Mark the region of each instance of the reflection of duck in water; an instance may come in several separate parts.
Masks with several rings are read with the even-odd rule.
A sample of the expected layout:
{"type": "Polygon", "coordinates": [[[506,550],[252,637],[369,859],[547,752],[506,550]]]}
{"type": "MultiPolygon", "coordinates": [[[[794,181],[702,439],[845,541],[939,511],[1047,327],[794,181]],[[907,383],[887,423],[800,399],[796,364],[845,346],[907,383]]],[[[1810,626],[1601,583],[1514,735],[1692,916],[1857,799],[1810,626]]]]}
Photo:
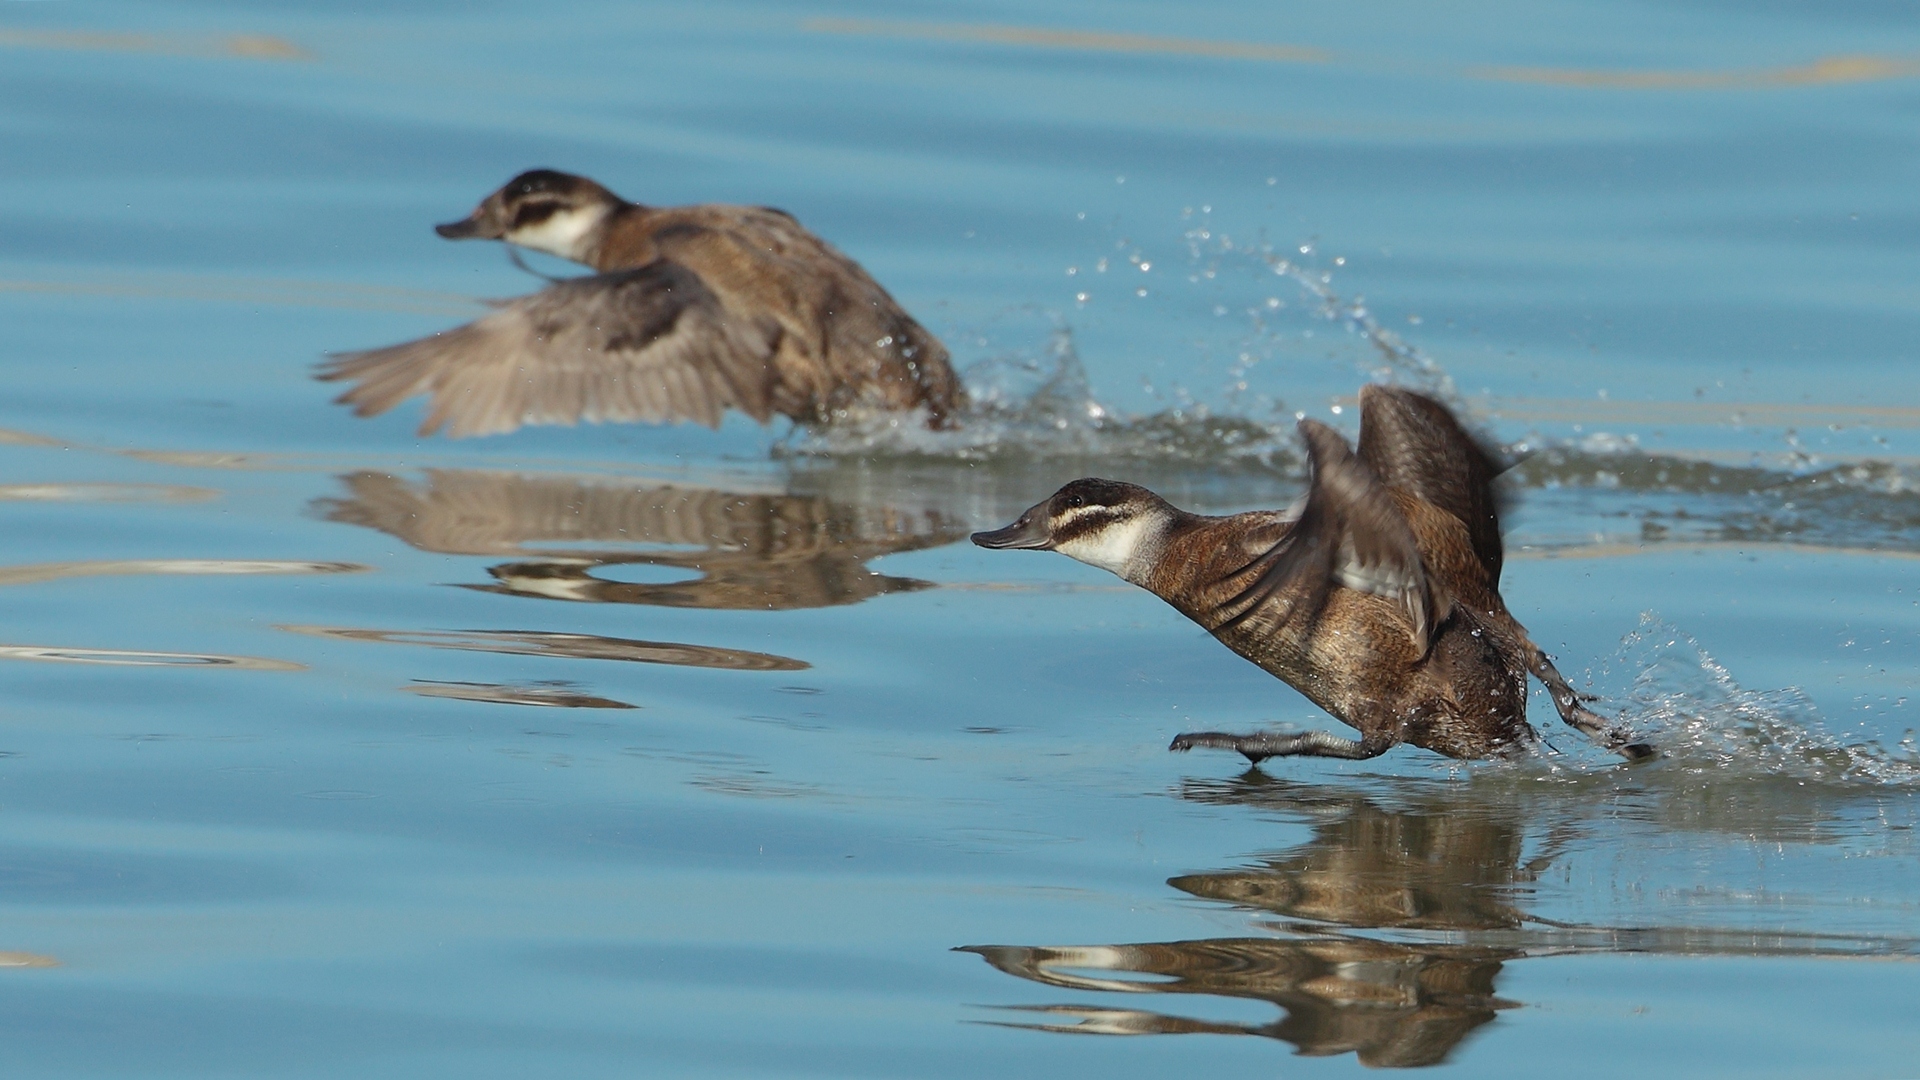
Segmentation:
{"type": "Polygon", "coordinates": [[[1499,756],[1535,742],[1526,715],[1528,671],[1545,682],[1563,721],[1631,760],[1653,751],[1589,711],[1505,606],[1498,589],[1503,557],[1493,480],[1501,467],[1439,402],[1402,388],[1363,387],[1358,454],[1336,430],[1311,419],[1299,423],[1313,465],[1309,492],[1294,510],[1207,517],[1185,513],[1141,486],[1094,479],[1075,480],[1004,528],[973,537],[983,547],[1051,549],[1111,571],[1163,598],[1238,653],[1280,678],[1362,734],[1356,741],[1325,732],[1181,735],[1172,749],[1212,746],[1237,750],[1255,762],[1282,754],[1368,759],[1404,742],[1463,759],[1499,756]]]}
{"type": "Polygon", "coordinates": [[[475,587],[503,593],[570,600],[738,610],[797,609],[856,603],[875,596],[930,587],[925,581],[883,575],[866,568],[870,558],[950,543],[964,533],[937,513],[854,506],[815,496],[735,493],[670,485],[639,487],[610,480],[456,470],[427,470],[424,486],[381,473],[363,472],[344,476],[349,498],[321,500],[315,508],[327,518],[382,530],[420,549],[442,553],[512,557],[490,571],[499,584],[475,587]],[[593,576],[598,567],[636,564],[673,568],[699,573],[695,580],[654,583],[612,581],[593,576]]]}
{"type": "Polygon", "coordinates": [[[1012,1025],[1050,1031],[1103,1034],[1256,1034],[1290,1043],[1304,1055],[1327,1056],[1351,1052],[1366,1066],[1405,1067],[1438,1064],[1474,1029],[1494,1018],[1495,1010],[1514,1006],[1493,995],[1493,981],[1513,951],[1449,945],[1418,947],[1358,938],[1331,937],[1315,939],[1238,938],[1090,947],[969,946],[960,951],[975,952],[1004,972],[1049,985],[1076,990],[1171,994],[1201,994],[1269,1001],[1285,1011],[1280,1020],[1264,1025],[1218,1022],[1133,1009],[1086,1006],[1015,1006],[1016,1011],[1041,1013],[1050,1019],[1012,1025]],[[1089,970],[1117,973],[1111,977],[1084,974],[1089,970]]]}
{"type": "MultiPolygon", "coordinates": [[[[1397,784],[1391,807],[1348,789],[1294,783],[1253,771],[1230,781],[1190,781],[1181,793],[1186,799],[1273,811],[1312,827],[1308,842],[1247,867],[1174,877],[1168,883],[1187,894],[1281,917],[1266,924],[1276,936],[1089,946],[973,946],[966,948],[1009,974],[1066,989],[1141,994],[1206,994],[1273,1002],[1286,1014],[1266,1025],[1221,1023],[1145,1010],[1080,1004],[1012,1008],[1044,1018],[1017,1024],[1044,1030],[1123,1034],[1254,1034],[1288,1041],[1305,1054],[1355,1053],[1364,1065],[1416,1066],[1441,1063],[1465,1037],[1512,1003],[1495,996],[1504,965],[1537,956],[1628,952],[1686,956],[1915,957],[1920,943],[1904,938],[1786,933],[1698,926],[1607,927],[1560,922],[1533,912],[1535,881],[1579,852],[1580,810],[1561,793],[1542,799],[1558,816],[1544,831],[1529,828],[1525,799],[1445,784],[1397,784]],[[1367,935],[1391,930],[1394,941],[1367,935]]],[[[1586,806],[1611,820],[1621,807],[1611,797],[1586,806]]]]}
{"type": "Polygon", "coordinates": [[[944,347],[857,264],[778,209],[713,204],[658,209],[629,203],[591,180],[548,170],[523,173],[484,200],[469,218],[436,227],[443,237],[496,239],[592,265],[597,275],[558,282],[464,327],[400,345],[340,355],[323,367],[319,377],[356,383],[338,399],[364,416],[382,413],[417,393],[432,395],[422,435],[446,427],[453,437],[509,432],[524,424],[694,420],[717,427],[726,408],[737,408],[764,424],[775,413],[818,425],[851,408],[924,409],[929,426],[940,428],[965,399],[944,347]]]}
{"type": "Polygon", "coordinates": [[[1354,928],[1450,931],[1513,930],[1530,920],[1517,906],[1534,879],[1562,853],[1569,837],[1565,830],[1551,830],[1534,858],[1522,861],[1527,829],[1516,807],[1479,804],[1444,794],[1394,809],[1383,808],[1360,793],[1293,783],[1252,772],[1227,783],[1189,782],[1182,795],[1198,802],[1250,805],[1307,814],[1315,835],[1308,844],[1244,870],[1175,877],[1168,884],[1195,896],[1247,906],[1294,918],[1354,928]]]}
{"type": "Polygon", "coordinates": [[[1186,797],[1209,802],[1241,802],[1304,813],[1313,824],[1314,837],[1304,846],[1245,869],[1174,877],[1168,883],[1184,892],[1313,923],[1287,926],[1291,936],[1066,948],[972,947],[1001,970],[1055,986],[1148,993],[1197,993],[1266,1000],[1286,1010],[1281,1020],[1265,1025],[1216,1024],[1150,1012],[1059,1007],[1046,1011],[1074,1016],[1075,1024],[1036,1025],[1057,1030],[1127,1030],[1139,1032],[1257,1034],[1288,1041],[1310,1056],[1353,1052],[1368,1066],[1414,1066],[1440,1063],[1464,1037],[1512,1004],[1495,997],[1494,982],[1504,963],[1527,954],[1511,944],[1382,941],[1341,931],[1378,928],[1450,933],[1519,928],[1528,917],[1514,905],[1527,883],[1553,860],[1557,844],[1523,864],[1524,828],[1513,815],[1468,807],[1385,810],[1359,794],[1286,782],[1252,773],[1230,784],[1190,785],[1186,797]],[[1094,979],[1074,973],[1089,968],[1117,974],[1094,979]]]}

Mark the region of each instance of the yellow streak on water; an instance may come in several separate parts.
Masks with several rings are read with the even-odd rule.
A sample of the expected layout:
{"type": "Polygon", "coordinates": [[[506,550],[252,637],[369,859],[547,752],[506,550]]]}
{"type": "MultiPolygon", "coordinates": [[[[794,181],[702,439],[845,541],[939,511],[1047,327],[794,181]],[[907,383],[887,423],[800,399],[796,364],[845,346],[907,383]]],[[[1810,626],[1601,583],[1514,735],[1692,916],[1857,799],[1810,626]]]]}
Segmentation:
{"type": "Polygon", "coordinates": [[[1743,70],[1657,70],[1649,71],[1531,67],[1484,67],[1467,69],[1466,74],[1472,78],[1579,88],[1643,90],[1752,90],[1807,86],[1848,84],[1920,77],[1920,59],[1864,55],[1825,56],[1805,65],[1743,70]]]}
{"type": "MultiPolygon", "coordinates": [[[[1882,81],[1920,77],[1920,58],[1858,54],[1821,57],[1805,64],[1746,70],[1685,70],[1578,69],[1541,66],[1484,66],[1438,69],[1435,73],[1472,79],[1575,88],[1674,91],[1758,90],[1882,81]]],[[[1098,31],[991,24],[924,23],[889,20],[814,18],[801,23],[807,32],[984,43],[1101,52],[1147,54],[1288,63],[1333,63],[1337,58],[1333,52],[1313,46],[1215,40],[1098,31]]],[[[1402,73],[1422,67],[1386,57],[1348,57],[1351,66],[1402,73]]]]}
{"type": "Polygon", "coordinates": [[[229,57],[261,60],[302,62],[316,59],[311,52],[284,38],[262,35],[200,36],[166,36],[121,32],[102,32],[0,28],[0,47],[133,53],[193,57],[229,57]]]}
{"type": "Polygon", "coordinates": [[[0,951],[0,968],[46,969],[62,966],[61,961],[51,956],[17,951],[0,951]]]}

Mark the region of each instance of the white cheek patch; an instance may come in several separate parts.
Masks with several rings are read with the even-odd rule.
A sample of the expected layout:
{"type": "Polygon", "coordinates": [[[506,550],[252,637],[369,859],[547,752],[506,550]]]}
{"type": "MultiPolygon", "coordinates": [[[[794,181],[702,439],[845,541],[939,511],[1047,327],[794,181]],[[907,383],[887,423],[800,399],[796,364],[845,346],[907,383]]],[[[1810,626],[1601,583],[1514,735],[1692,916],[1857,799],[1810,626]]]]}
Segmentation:
{"type": "Polygon", "coordinates": [[[538,223],[520,228],[507,233],[504,239],[515,245],[577,261],[583,261],[582,241],[599,222],[605,211],[597,209],[559,210],[538,223]]]}
{"type": "Polygon", "coordinates": [[[1077,560],[1112,572],[1124,578],[1129,578],[1128,568],[1144,555],[1151,556],[1149,539],[1157,536],[1159,522],[1151,515],[1142,514],[1058,544],[1055,550],[1077,560]]]}

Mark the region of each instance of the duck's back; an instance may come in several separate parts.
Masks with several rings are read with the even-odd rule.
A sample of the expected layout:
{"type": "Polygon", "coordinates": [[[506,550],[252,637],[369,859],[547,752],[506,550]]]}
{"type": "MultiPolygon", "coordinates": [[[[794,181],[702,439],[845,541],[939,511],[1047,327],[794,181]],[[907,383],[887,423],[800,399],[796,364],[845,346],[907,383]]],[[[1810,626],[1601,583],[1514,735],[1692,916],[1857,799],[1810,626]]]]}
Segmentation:
{"type": "Polygon", "coordinates": [[[665,258],[694,270],[727,307],[745,317],[769,318],[778,322],[783,340],[774,360],[784,391],[781,411],[826,420],[834,411],[861,403],[892,409],[925,406],[935,418],[944,418],[962,403],[963,394],[943,345],[905,312],[889,293],[860,266],[784,212],[768,208],[711,204],[642,211],[612,225],[598,267],[605,272],[665,258]]]}

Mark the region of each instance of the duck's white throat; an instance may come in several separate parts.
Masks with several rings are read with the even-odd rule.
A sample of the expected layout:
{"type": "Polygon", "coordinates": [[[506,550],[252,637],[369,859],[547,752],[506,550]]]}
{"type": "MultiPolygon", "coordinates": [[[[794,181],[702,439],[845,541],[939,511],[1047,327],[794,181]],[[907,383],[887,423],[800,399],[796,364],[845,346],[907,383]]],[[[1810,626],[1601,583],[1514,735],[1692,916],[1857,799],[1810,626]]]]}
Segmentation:
{"type": "Polygon", "coordinates": [[[1100,529],[1057,543],[1055,550],[1077,560],[1109,571],[1134,584],[1143,584],[1158,559],[1172,515],[1150,511],[1138,513],[1100,529]]]}
{"type": "Polygon", "coordinates": [[[503,239],[515,245],[580,262],[587,262],[591,237],[610,210],[605,207],[596,206],[560,210],[539,222],[508,232],[503,239]]]}

